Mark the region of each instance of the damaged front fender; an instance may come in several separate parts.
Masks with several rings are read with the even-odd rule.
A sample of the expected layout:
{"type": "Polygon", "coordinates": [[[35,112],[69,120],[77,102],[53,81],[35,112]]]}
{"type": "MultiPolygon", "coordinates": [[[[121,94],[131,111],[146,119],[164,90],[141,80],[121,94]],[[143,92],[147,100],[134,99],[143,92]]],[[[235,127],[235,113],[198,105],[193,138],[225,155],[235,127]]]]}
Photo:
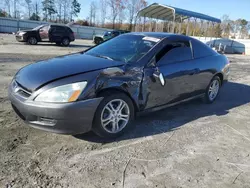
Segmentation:
{"type": "Polygon", "coordinates": [[[140,90],[142,80],[143,78],[143,69],[139,66],[132,66],[128,64],[126,64],[126,65],[118,67],[112,67],[104,69],[99,71],[98,75],[89,84],[87,91],[84,94],[84,98],[91,98],[98,97],[99,94],[105,91],[112,90],[119,90],[127,94],[133,101],[136,106],[137,109],[140,109],[140,104],[141,98],[140,100],[141,92],[140,94],[141,88],[140,90]]]}

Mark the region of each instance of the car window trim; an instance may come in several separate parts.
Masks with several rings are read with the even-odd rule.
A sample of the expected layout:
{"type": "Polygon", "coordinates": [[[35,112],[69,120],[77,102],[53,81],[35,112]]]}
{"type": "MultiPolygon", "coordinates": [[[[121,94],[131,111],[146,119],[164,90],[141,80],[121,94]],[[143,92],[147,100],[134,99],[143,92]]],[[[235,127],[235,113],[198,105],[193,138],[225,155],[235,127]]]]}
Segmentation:
{"type": "MultiPolygon", "coordinates": [[[[182,43],[188,42],[189,44],[190,51],[191,55],[191,59],[179,61],[171,62],[164,65],[160,65],[163,66],[171,64],[178,63],[186,61],[189,61],[194,59],[194,54],[192,49],[192,45],[190,41],[192,40],[178,39],[171,39],[173,40],[168,40],[165,45],[170,44],[176,42],[184,42],[182,43]]],[[[157,63],[161,60],[158,60],[156,63],[156,65],[160,67],[161,66],[157,63]]],[[[157,54],[158,54],[162,49],[158,51],[157,54]]],[[[165,55],[168,53],[163,54],[165,55]]],[[[164,48],[163,46],[162,48],[164,48]]],[[[155,56],[156,58],[156,55],[155,56]]]]}
{"type": "Polygon", "coordinates": [[[194,52],[192,42],[193,41],[189,40],[190,47],[191,49],[192,59],[194,59],[194,52]]]}
{"type": "Polygon", "coordinates": [[[43,29],[47,27],[48,29],[45,31],[49,31],[51,27],[49,26],[51,25],[46,25],[42,27],[38,30],[40,31],[41,29],[45,30],[43,29]]]}

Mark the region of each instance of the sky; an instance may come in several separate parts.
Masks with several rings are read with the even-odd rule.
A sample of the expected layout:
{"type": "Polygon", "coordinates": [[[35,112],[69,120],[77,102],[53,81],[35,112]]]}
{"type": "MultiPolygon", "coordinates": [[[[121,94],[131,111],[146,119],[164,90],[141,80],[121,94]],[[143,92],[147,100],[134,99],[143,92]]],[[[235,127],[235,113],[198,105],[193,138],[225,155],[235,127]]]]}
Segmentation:
{"type": "MultiPolygon", "coordinates": [[[[166,5],[169,5],[184,9],[193,11],[205,14],[218,18],[220,18],[225,14],[229,15],[229,18],[233,20],[240,18],[250,21],[250,0],[148,0],[146,1],[150,4],[154,3],[158,3],[166,5]]],[[[89,9],[91,1],[92,0],[78,0],[81,4],[81,12],[79,16],[81,18],[85,18],[89,16],[89,9]]],[[[95,0],[98,1],[100,0],[95,0]]]]}

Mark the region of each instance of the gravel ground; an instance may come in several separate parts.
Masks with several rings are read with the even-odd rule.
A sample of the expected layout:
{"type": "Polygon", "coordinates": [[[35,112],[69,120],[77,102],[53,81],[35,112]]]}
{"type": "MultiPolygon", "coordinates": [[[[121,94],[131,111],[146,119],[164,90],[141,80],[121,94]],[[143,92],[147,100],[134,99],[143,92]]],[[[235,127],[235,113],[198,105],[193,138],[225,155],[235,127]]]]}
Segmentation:
{"type": "Polygon", "coordinates": [[[15,188],[28,187],[32,188],[36,187],[57,188],[61,187],[88,188],[119,188],[123,187],[130,188],[143,188],[147,187],[168,188],[204,188],[208,187],[219,188],[250,188],[250,118],[249,114],[250,108],[250,56],[228,56],[231,61],[231,73],[230,82],[224,85],[216,102],[211,105],[207,105],[197,100],[137,118],[134,129],[128,134],[112,142],[105,143],[91,133],[75,136],[59,135],[45,132],[31,128],[18,119],[12,110],[7,97],[7,86],[18,69],[32,62],[60,55],[79,51],[92,45],[91,41],[78,40],[69,47],[65,48],[56,46],[52,44],[42,44],[35,46],[30,46],[15,42],[13,35],[0,35],[0,159],[0,187],[15,188]]]}

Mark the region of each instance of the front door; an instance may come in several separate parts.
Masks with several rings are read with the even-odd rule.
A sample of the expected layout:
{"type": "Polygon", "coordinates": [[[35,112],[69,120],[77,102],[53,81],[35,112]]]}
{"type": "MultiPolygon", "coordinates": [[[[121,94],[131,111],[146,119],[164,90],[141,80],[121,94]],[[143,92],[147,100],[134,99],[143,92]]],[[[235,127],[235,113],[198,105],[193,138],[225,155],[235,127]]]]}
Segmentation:
{"type": "Polygon", "coordinates": [[[194,75],[199,73],[198,65],[193,59],[192,49],[190,47],[190,41],[170,41],[155,57],[155,67],[148,67],[144,69],[144,78],[143,82],[148,84],[146,84],[148,93],[147,100],[146,109],[153,107],[172,103],[191,97],[195,91],[195,85],[194,75]]]}
{"type": "Polygon", "coordinates": [[[49,26],[47,25],[39,29],[39,34],[42,42],[43,41],[49,41],[49,26]]]}

